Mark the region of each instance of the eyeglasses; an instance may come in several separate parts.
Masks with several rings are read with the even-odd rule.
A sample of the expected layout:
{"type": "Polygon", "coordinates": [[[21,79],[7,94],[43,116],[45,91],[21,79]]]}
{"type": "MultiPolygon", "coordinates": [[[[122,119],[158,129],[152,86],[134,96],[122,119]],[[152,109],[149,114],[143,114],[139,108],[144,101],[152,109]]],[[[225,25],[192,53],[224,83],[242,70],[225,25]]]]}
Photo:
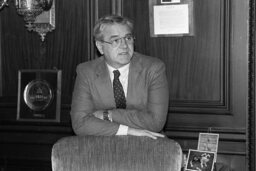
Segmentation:
{"type": "Polygon", "coordinates": [[[120,46],[120,45],[122,41],[123,38],[124,40],[127,44],[131,44],[134,43],[135,37],[132,35],[126,35],[126,36],[114,39],[113,40],[108,42],[108,41],[101,40],[101,42],[103,42],[109,44],[114,48],[120,46]]]}

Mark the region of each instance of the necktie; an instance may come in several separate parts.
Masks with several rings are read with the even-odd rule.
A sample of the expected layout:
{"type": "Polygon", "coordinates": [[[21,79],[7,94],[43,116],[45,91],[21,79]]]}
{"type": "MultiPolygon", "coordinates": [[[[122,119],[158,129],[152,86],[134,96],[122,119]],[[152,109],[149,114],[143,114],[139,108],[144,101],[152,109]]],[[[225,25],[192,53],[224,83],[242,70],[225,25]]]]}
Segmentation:
{"type": "Polygon", "coordinates": [[[113,73],[114,73],[113,88],[114,95],[116,106],[116,108],[121,108],[125,109],[126,107],[126,101],[124,91],[121,83],[119,79],[120,73],[118,70],[114,70],[113,73]]]}

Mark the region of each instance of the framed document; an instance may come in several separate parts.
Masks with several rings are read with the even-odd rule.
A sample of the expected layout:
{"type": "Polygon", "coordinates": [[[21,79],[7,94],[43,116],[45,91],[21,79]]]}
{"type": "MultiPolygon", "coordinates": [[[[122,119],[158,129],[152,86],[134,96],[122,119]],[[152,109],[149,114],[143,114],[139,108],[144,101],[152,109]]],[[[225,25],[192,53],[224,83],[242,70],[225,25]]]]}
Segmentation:
{"type": "Polygon", "coordinates": [[[158,1],[160,0],[149,0],[149,16],[150,32],[150,36],[153,37],[170,37],[189,36],[193,36],[194,34],[194,13],[193,0],[161,0],[161,2],[158,1]]]}
{"type": "Polygon", "coordinates": [[[204,151],[208,151],[217,152],[218,148],[219,134],[207,133],[200,133],[199,135],[198,150],[204,151]]]}
{"type": "Polygon", "coordinates": [[[18,92],[17,115],[17,120],[22,121],[56,122],[60,122],[61,88],[61,70],[19,70],[18,75],[18,92]]]}
{"type": "Polygon", "coordinates": [[[210,151],[215,153],[215,157],[214,161],[216,162],[217,158],[218,145],[219,139],[219,134],[209,133],[200,133],[199,135],[198,148],[196,149],[203,151],[210,151]]]}

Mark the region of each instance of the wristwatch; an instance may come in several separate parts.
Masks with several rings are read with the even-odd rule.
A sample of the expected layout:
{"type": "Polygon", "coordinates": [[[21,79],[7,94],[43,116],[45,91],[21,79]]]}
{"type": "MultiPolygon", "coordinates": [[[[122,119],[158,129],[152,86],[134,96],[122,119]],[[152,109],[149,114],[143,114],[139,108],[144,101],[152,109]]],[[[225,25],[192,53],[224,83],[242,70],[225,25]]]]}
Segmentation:
{"type": "Polygon", "coordinates": [[[110,121],[109,114],[108,110],[104,110],[103,113],[103,120],[110,121]]]}

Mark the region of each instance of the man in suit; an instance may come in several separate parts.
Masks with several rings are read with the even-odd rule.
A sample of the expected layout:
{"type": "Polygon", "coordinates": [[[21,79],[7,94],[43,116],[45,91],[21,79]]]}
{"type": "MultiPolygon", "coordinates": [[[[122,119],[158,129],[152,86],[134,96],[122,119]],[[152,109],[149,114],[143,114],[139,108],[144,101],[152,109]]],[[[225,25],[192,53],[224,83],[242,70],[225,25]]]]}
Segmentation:
{"type": "Polygon", "coordinates": [[[77,75],[73,93],[71,111],[72,126],[76,135],[122,135],[145,136],[155,139],[158,137],[165,137],[160,132],[165,124],[168,108],[168,103],[169,97],[165,66],[163,62],[159,59],[143,55],[134,51],[133,23],[127,18],[115,15],[110,15],[99,19],[94,28],[94,35],[97,48],[102,56],[94,60],[77,65],[77,75]]]}

